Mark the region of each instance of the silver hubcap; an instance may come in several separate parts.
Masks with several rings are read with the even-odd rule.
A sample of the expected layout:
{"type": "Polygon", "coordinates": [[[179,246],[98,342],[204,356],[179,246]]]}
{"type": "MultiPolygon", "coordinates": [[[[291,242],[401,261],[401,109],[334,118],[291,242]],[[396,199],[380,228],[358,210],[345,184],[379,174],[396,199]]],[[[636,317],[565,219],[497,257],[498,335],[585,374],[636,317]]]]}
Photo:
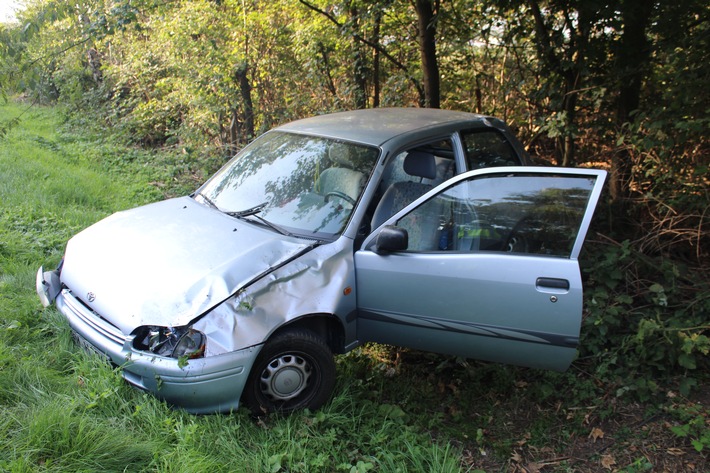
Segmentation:
{"type": "Polygon", "coordinates": [[[271,361],[263,371],[261,377],[262,392],[271,399],[277,401],[287,401],[301,394],[306,387],[311,373],[311,368],[304,358],[290,354],[286,354],[279,357],[271,361]]]}

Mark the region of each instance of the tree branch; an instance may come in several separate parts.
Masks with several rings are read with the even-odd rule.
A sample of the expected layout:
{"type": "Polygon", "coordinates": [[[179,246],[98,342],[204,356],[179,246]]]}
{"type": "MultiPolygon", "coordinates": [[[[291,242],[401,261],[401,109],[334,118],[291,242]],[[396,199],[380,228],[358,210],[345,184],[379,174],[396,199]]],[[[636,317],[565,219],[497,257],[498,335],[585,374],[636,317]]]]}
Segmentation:
{"type": "Polygon", "coordinates": [[[90,35],[84,39],[80,41],[71,44],[63,49],[59,51],[53,52],[39,57],[31,61],[27,66],[32,66],[39,61],[44,59],[50,57],[58,56],[75,47],[86,43],[93,39],[90,35]]]}
{"type": "MultiPolygon", "coordinates": [[[[401,70],[416,89],[420,96],[423,97],[424,93],[422,86],[417,79],[413,77],[408,68],[402,63],[395,58],[385,49],[379,44],[373,42],[363,37],[356,32],[350,32],[350,33],[354,39],[376,50],[392,63],[397,69],[401,70]]],[[[347,27],[338,21],[332,14],[304,0],[299,0],[299,2],[308,8],[326,17],[326,18],[340,29],[344,29],[347,27]]]]}

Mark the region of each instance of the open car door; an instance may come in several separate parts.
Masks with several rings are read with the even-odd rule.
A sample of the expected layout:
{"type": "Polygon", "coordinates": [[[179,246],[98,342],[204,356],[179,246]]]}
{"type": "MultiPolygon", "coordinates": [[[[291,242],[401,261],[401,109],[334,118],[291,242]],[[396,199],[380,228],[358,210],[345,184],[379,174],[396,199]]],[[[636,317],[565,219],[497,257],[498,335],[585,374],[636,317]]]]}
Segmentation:
{"type": "Polygon", "coordinates": [[[508,167],[471,171],[454,177],[411,203],[387,220],[369,236],[355,255],[358,310],[358,337],[362,342],[371,341],[484,360],[558,370],[565,370],[574,358],[579,338],[582,314],[582,285],[578,258],[606,176],[606,171],[582,169],[508,167]]]}

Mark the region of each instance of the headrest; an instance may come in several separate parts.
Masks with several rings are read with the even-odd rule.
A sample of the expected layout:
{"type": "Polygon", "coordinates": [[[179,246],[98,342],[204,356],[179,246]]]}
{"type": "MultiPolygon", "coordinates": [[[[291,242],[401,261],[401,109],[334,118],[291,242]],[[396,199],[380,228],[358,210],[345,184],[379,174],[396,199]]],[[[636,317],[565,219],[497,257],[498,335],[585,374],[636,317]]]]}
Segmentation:
{"type": "Polygon", "coordinates": [[[412,176],[430,179],[436,179],[436,160],[433,154],[421,151],[412,151],[407,154],[404,161],[403,168],[406,173],[412,176]]]}

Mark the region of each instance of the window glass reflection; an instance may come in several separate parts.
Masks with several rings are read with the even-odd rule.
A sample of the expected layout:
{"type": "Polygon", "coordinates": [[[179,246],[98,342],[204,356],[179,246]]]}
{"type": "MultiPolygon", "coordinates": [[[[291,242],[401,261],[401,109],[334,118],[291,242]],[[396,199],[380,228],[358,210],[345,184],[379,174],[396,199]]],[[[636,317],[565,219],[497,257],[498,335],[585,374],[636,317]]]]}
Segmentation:
{"type": "Polygon", "coordinates": [[[271,131],[246,148],[204,185],[200,192],[221,210],[227,212],[239,212],[259,206],[258,216],[301,236],[326,237],[340,233],[346,224],[378,157],[378,149],[317,137],[271,131]]]}
{"type": "Polygon", "coordinates": [[[520,165],[521,163],[513,148],[500,132],[492,130],[477,130],[463,133],[462,134],[468,169],[472,170],[489,167],[510,166],[520,165]]]}
{"type": "Polygon", "coordinates": [[[576,176],[517,175],[513,176],[486,176],[461,182],[434,197],[400,220],[397,224],[409,232],[409,251],[496,251],[565,257],[569,256],[581,224],[594,183],[593,179],[576,176]]]}

